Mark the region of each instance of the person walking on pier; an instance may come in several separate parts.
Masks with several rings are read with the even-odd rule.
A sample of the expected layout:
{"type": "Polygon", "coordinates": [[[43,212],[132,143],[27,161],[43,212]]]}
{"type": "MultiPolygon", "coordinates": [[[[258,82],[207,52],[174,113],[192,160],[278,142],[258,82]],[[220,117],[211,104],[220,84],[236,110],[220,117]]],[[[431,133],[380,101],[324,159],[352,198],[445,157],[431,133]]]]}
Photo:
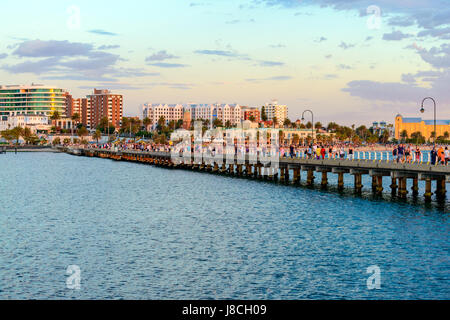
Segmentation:
{"type": "Polygon", "coordinates": [[[422,154],[421,151],[417,145],[415,152],[415,161],[419,162],[417,163],[421,162],[421,158],[422,154]]]}
{"type": "Polygon", "coordinates": [[[434,146],[433,148],[430,155],[431,155],[431,165],[435,165],[436,164],[437,156],[438,155],[436,150],[434,146]]]}
{"type": "Polygon", "coordinates": [[[447,146],[446,145],[444,153],[445,155],[445,165],[448,165],[448,163],[450,160],[450,151],[449,151],[447,146]]]}
{"type": "Polygon", "coordinates": [[[398,146],[394,146],[392,153],[394,162],[398,162],[397,163],[399,162],[398,155],[398,146]]]}

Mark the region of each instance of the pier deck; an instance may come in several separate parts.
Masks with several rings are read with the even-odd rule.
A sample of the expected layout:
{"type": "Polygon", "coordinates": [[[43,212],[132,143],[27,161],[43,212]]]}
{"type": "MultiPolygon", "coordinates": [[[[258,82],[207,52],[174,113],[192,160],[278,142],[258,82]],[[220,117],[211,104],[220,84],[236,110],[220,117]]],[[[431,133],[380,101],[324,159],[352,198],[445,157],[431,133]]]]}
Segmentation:
{"type": "Polygon", "coordinates": [[[433,195],[432,188],[432,181],[436,181],[436,196],[441,198],[446,196],[446,184],[450,182],[450,166],[423,164],[425,163],[398,163],[390,161],[356,160],[331,159],[321,160],[293,158],[280,158],[276,169],[272,167],[270,163],[263,164],[259,161],[251,161],[248,156],[244,159],[238,160],[236,156],[233,162],[224,155],[223,162],[214,158],[203,157],[202,162],[195,163],[193,157],[184,163],[174,162],[170,153],[164,152],[115,151],[100,149],[78,149],[62,148],[62,151],[72,154],[82,156],[106,158],[121,161],[131,161],[173,168],[179,168],[263,179],[291,183],[299,183],[301,178],[301,171],[307,171],[307,185],[313,185],[315,178],[314,172],[318,172],[322,174],[321,187],[328,187],[328,173],[338,174],[338,189],[344,188],[344,174],[354,175],[354,187],[357,192],[362,191],[362,175],[368,175],[372,176],[372,188],[374,192],[379,194],[383,192],[383,178],[387,177],[392,180],[391,191],[400,198],[405,198],[408,193],[406,187],[408,178],[413,181],[412,194],[417,195],[419,191],[418,182],[425,181],[425,200],[430,202],[433,195]]]}

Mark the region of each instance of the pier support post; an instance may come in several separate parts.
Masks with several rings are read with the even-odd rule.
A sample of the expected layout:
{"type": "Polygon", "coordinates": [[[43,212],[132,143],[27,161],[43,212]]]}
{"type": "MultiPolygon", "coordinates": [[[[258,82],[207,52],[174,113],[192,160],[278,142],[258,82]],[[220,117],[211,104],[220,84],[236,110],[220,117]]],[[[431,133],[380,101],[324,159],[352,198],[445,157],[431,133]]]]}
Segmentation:
{"type": "Polygon", "coordinates": [[[376,193],[378,194],[382,194],[383,190],[383,176],[378,176],[377,178],[377,182],[376,193]]]}
{"type": "Polygon", "coordinates": [[[280,168],[280,179],[283,183],[285,180],[285,170],[287,169],[283,168],[280,168]]]}
{"type": "Polygon", "coordinates": [[[376,176],[372,176],[372,191],[375,192],[377,191],[377,187],[378,183],[377,182],[377,178],[376,176]]]}
{"type": "Polygon", "coordinates": [[[397,178],[393,177],[392,180],[390,187],[391,189],[392,194],[395,195],[397,194],[398,185],[397,184],[397,178]]]}
{"type": "Polygon", "coordinates": [[[285,177],[284,181],[285,183],[289,183],[290,179],[290,175],[289,168],[288,166],[286,169],[285,167],[285,177]]]}
{"type": "Polygon", "coordinates": [[[444,179],[438,179],[436,182],[436,195],[439,197],[444,197],[446,194],[446,180],[444,179]]]}
{"type": "Polygon", "coordinates": [[[413,193],[413,196],[417,196],[419,192],[418,179],[419,178],[414,178],[413,181],[413,185],[411,189],[413,193]]]}
{"type": "Polygon", "coordinates": [[[327,179],[328,172],[326,171],[322,171],[322,179],[321,184],[322,188],[326,188],[328,185],[328,177],[327,179]]]}
{"type": "Polygon", "coordinates": [[[355,173],[354,176],[354,181],[355,179],[354,186],[357,193],[358,191],[358,193],[362,191],[362,174],[360,173],[355,173]]]}
{"type": "Polygon", "coordinates": [[[295,168],[293,169],[294,173],[293,180],[293,184],[299,184],[300,182],[301,177],[300,172],[300,168],[295,168]]]}
{"type": "Polygon", "coordinates": [[[339,190],[343,190],[344,188],[344,174],[345,173],[342,172],[338,173],[338,188],[339,190]]]}
{"type": "Polygon", "coordinates": [[[433,194],[432,191],[432,183],[431,179],[426,179],[425,186],[425,191],[424,198],[425,196],[425,201],[430,202],[433,194]]]}
{"type": "Polygon", "coordinates": [[[314,183],[315,178],[314,175],[314,171],[313,169],[309,169],[307,172],[307,184],[308,186],[312,186],[314,183]]]}
{"type": "Polygon", "coordinates": [[[401,198],[406,198],[407,192],[408,194],[407,187],[407,178],[403,177],[400,177],[399,180],[399,187],[398,196],[401,198]]]}

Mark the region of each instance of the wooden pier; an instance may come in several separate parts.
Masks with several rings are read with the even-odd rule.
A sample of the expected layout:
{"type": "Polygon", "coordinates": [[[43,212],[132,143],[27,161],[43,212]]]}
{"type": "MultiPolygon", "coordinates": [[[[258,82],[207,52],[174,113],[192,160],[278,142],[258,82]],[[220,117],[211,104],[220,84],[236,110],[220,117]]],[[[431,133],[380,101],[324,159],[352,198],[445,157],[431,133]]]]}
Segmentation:
{"type": "Polygon", "coordinates": [[[433,192],[437,198],[446,198],[446,184],[450,182],[450,166],[423,164],[414,163],[414,164],[367,160],[349,160],[335,159],[319,160],[292,158],[280,158],[277,169],[273,168],[270,163],[263,164],[258,161],[251,161],[248,156],[244,159],[231,161],[224,155],[223,161],[216,162],[218,158],[204,158],[200,163],[195,163],[192,156],[190,163],[177,163],[173,161],[170,153],[164,152],[114,151],[99,149],[77,149],[63,148],[63,151],[73,155],[104,158],[119,161],[125,161],[143,163],[163,167],[192,170],[222,174],[294,184],[300,184],[301,171],[307,172],[306,185],[312,186],[315,182],[315,173],[321,173],[320,185],[324,188],[328,187],[328,174],[336,174],[338,178],[338,189],[344,189],[344,175],[348,174],[354,177],[354,188],[356,192],[361,192],[363,187],[362,182],[362,175],[369,175],[372,179],[372,189],[375,194],[382,194],[384,179],[391,179],[391,192],[399,198],[406,198],[409,192],[417,197],[419,190],[418,185],[420,181],[425,181],[425,192],[424,197],[426,201],[432,201],[433,192]],[[407,179],[412,181],[412,190],[407,190],[407,179]],[[436,190],[432,190],[432,181],[436,181],[436,190]]]}

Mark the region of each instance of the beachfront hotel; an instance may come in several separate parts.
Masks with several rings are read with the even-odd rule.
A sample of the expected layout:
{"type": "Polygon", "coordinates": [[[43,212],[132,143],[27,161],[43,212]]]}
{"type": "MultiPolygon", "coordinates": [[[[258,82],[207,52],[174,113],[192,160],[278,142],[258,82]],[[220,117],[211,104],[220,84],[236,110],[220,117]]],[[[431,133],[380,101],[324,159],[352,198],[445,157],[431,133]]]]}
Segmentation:
{"type": "MultiPolygon", "coordinates": [[[[403,131],[406,130],[408,137],[411,137],[411,133],[420,132],[426,139],[430,139],[434,130],[434,120],[422,120],[422,118],[405,118],[400,114],[395,117],[395,137],[398,141],[402,138],[401,136],[403,131]]],[[[450,120],[436,120],[436,137],[444,136],[446,132],[450,134],[450,120]]]]}
{"type": "Polygon", "coordinates": [[[61,115],[65,115],[65,90],[52,86],[46,86],[38,84],[33,84],[31,85],[14,85],[0,86],[0,120],[7,121],[9,117],[24,115],[41,115],[50,116],[54,111],[58,111],[61,115]]]}

